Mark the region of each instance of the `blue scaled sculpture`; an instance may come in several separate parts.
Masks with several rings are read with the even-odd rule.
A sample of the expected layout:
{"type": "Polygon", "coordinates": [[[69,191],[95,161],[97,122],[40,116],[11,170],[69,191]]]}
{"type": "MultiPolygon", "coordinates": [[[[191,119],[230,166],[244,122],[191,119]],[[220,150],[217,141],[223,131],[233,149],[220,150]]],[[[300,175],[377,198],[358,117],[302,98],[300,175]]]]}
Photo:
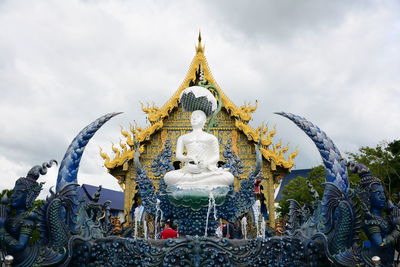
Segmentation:
{"type": "Polygon", "coordinates": [[[104,123],[119,113],[111,113],[101,117],[83,129],[73,141],[68,149],[60,166],[57,181],[57,192],[50,191],[50,195],[44,202],[43,206],[35,207],[34,202],[41,191],[43,183],[38,183],[39,176],[47,174],[47,169],[58,162],[54,160],[35,166],[29,171],[26,177],[22,177],[17,180],[13,189],[10,201],[5,195],[0,206],[0,243],[2,252],[14,256],[13,266],[60,266],[69,264],[72,254],[72,240],[77,237],[82,238],[81,233],[85,227],[80,221],[87,221],[91,219],[84,212],[85,205],[80,204],[77,192],[77,175],[82,154],[87,143],[104,123]],[[34,234],[39,235],[39,240],[32,242],[34,234]]]}
{"type": "Polygon", "coordinates": [[[330,138],[314,124],[299,116],[284,112],[278,114],[290,119],[312,139],[321,155],[326,169],[326,180],[324,193],[320,202],[318,196],[314,194],[314,209],[311,214],[305,211],[293,200],[290,206],[290,228],[289,235],[300,239],[308,245],[318,246],[325,251],[325,255],[335,266],[392,266],[395,254],[395,249],[399,249],[398,245],[400,234],[400,210],[399,203],[395,205],[387,199],[382,182],[371,174],[370,170],[362,164],[354,162],[346,162],[330,138]],[[359,175],[361,181],[356,188],[349,188],[347,169],[359,175]],[[360,243],[359,239],[361,230],[367,235],[368,242],[360,243]],[[370,244],[364,247],[365,243],[370,244]]]}

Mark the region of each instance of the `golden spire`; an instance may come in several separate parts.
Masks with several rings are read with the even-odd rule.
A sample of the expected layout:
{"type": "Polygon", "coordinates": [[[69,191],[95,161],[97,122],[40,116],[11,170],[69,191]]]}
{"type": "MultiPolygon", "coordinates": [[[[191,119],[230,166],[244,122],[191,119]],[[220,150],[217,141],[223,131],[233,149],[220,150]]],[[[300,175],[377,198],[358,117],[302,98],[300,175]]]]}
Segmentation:
{"type": "Polygon", "coordinates": [[[198,44],[199,45],[195,46],[197,54],[198,53],[204,53],[204,48],[205,48],[201,43],[202,39],[201,35],[201,31],[199,30],[198,40],[198,44]]]}

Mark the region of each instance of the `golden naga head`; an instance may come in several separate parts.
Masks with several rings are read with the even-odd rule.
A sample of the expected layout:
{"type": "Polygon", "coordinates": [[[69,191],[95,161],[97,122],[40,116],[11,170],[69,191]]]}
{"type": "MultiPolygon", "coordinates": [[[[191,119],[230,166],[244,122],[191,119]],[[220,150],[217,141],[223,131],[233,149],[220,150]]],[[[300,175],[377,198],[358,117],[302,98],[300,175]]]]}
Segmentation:
{"type": "Polygon", "coordinates": [[[239,109],[239,116],[243,121],[247,122],[251,120],[251,115],[258,107],[258,103],[257,99],[254,106],[253,106],[249,103],[251,102],[245,102],[244,105],[240,106],[239,109]]]}
{"type": "Polygon", "coordinates": [[[156,107],[154,102],[153,101],[151,106],[148,102],[146,107],[142,102],[140,102],[143,112],[145,112],[147,114],[147,118],[151,124],[157,121],[162,118],[163,111],[162,113],[160,109],[161,108],[156,107]]]}

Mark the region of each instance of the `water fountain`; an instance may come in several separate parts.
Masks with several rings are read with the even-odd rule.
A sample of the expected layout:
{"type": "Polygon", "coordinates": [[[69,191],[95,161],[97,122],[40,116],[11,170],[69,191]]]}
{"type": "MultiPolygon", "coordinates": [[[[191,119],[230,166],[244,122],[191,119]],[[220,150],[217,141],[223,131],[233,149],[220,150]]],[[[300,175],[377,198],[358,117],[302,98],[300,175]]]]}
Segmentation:
{"type": "Polygon", "coordinates": [[[260,237],[261,236],[260,231],[260,221],[261,209],[261,205],[260,200],[257,200],[252,207],[252,209],[254,216],[254,221],[256,228],[256,237],[260,237]]]}
{"type": "Polygon", "coordinates": [[[261,222],[261,224],[259,236],[260,237],[264,240],[265,240],[266,234],[266,223],[263,219],[261,222]]]}
{"type": "Polygon", "coordinates": [[[140,220],[140,209],[141,208],[137,207],[134,212],[134,239],[136,239],[138,234],[138,224],[140,220]]]}
{"type": "Polygon", "coordinates": [[[147,221],[144,219],[142,222],[143,225],[144,239],[147,239],[148,238],[148,234],[147,221]]]}
{"type": "Polygon", "coordinates": [[[163,220],[163,213],[160,207],[160,205],[161,201],[158,199],[156,199],[156,208],[154,224],[154,239],[158,239],[158,233],[159,235],[158,229],[160,225],[161,227],[161,223],[163,220]]]}
{"type": "Polygon", "coordinates": [[[209,202],[208,207],[206,220],[205,231],[204,236],[207,237],[208,229],[209,215],[210,217],[211,210],[213,210],[213,216],[215,221],[217,221],[218,220],[216,208],[215,199],[211,190],[209,193],[209,202]]]}
{"type": "Polygon", "coordinates": [[[241,224],[242,232],[244,239],[247,239],[247,218],[244,216],[241,220],[241,224]]]}

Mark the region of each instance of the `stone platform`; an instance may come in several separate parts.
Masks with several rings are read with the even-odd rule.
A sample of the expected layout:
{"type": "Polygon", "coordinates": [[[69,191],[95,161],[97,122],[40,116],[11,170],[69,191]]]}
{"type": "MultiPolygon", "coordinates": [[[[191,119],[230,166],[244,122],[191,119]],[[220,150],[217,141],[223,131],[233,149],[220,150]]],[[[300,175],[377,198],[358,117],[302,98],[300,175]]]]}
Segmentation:
{"type": "Polygon", "coordinates": [[[327,260],[321,257],[319,244],[313,243],[303,244],[299,239],[291,237],[275,237],[264,239],[259,238],[248,240],[234,240],[199,237],[195,236],[180,239],[156,240],[135,239],[112,237],[87,241],[75,239],[71,266],[111,266],[115,267],[124,266],[321,266],[327,260]]]}

